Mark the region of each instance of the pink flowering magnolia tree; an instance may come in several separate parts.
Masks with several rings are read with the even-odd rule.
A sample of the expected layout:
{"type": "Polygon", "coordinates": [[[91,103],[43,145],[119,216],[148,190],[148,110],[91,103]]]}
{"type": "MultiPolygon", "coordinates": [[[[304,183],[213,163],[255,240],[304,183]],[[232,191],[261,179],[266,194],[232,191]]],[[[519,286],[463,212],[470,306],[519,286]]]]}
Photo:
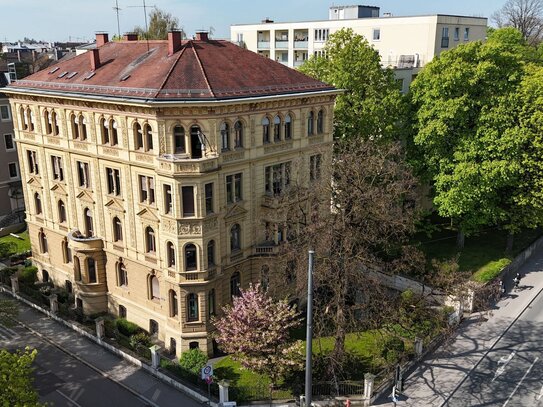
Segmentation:
{"type": "Polygon", "coordinates": [[[243,367],[260,374],[264,374],[270,377],[272,385],[277,384],[280,378],[289,372],[302,369],[304,364],[303,345],[302,341],[292,341],[289,336],[289,331],[293,328],[298,327],[301,322],[299,315],[294,308],[290,307],[286,300],[279,301],[273,300],[258,284],[241,291],[241,296],[233,298],[233,304],[223,307],[224,316],[213,321],[217,329],[216,339],[222,350],[230,354],[233,359],[240,362],[243,367]]]}

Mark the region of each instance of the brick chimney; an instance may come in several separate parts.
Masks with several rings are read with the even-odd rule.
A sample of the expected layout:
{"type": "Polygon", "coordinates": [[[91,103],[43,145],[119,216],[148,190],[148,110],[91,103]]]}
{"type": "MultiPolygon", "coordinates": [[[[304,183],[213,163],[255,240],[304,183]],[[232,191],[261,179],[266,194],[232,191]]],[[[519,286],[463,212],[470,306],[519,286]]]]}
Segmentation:
{"type": "Polygon", "coordinates": [[[181,49],[181,31],[174,30],[169,32],[168,33],[168,55],[172,55],[181,49]]]}
{"type": "Polygon", "coordinates": [[[108,33],[96,33],[96,46],[98,47],[102,46],[106,43],[108,42],[108,33]]]}
{"type": "Polygon", "coordinates": [[[195,39],[199,41],[203,41],[207,42],[209,40],[208,33],[207,31],[200,31],[196,32],[196,37],[195,39]]]}
{"type": "Polygon", "coordinates": [[[124,34],[124,40],[127,41],[137,41],[138,39],[138,35],[137,33],[129,32],[124,34]]]}
{"type": "Polygon", "coordinates": [[[101,63],[100,62],[99,51],[96,47],[95,49],[91,49],[89,52],[90,59],[91,71],[94,71],[100,67],[101,63]]]}

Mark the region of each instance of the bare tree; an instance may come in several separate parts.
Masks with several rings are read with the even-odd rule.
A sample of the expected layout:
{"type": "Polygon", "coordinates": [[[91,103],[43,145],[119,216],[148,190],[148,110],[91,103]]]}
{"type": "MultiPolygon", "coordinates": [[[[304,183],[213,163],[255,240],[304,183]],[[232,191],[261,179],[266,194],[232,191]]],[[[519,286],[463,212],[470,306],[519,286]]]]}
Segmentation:
{"type": "MultiPolygon", "coordinates": [[[[416,180],[405,163],[401,146],[397,143],[385,144],[374,141],[363,141],[359,138],[337,144],[333,160],[324,160],[319,174],[313,168],[305,188],[296,188],[295,197],[286,197],[288,209],[284,211],[286,222],[293,231],[290,240],[283,245],[284,252],[278,266],[285,271],[286,281],[291,283],[295,275],[299,298],[305,298],[306,258],[303,254],[310,248],[316,251],[314,279],[315,285],[315,324],[317,335],[334,337],[334,347],[327,360],[328,374],[333,380],[341,380],[347,354],[345,347],[346,335],[351,332],[380,327],[382,322],[390,318],[396,302],[388,289],[370,270],[393,271],[415,267],[424,267],[424,257],[409,245],[409,237],[413,231],[417,212],[416,180]]],[[[269,285],[281,290],[280,285],[275,283],[269,285]]]]}
{"type": "Polygon", "coordinates": [[[541,41],[543,34],[543,0],[507,0],[503,7],[492,14],[491,18],[499,28],[506,27],[513,27],[519,30],[523,36],[530,44],[535,45],[541,41]]]}

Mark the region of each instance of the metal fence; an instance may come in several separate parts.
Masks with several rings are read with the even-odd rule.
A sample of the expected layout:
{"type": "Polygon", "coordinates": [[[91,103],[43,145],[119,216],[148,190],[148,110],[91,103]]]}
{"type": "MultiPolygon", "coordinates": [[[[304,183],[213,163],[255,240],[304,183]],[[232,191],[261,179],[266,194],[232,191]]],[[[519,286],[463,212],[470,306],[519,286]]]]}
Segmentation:
{"type": "Polygon", "coordinates": [[[342,381],[340,382],[317,382],[312,385],[312,394],[315,396],[343,396],[364,395],[364,384],[360,382],[346,381],[342,381]]]}

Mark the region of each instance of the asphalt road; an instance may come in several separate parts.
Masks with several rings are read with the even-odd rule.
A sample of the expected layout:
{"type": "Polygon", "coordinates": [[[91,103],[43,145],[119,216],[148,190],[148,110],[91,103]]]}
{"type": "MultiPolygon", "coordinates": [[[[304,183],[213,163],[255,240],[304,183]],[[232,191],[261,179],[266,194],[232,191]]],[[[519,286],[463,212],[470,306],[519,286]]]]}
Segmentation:
{"type": "Polygon", "coordinates": [[[0,348],[6,348],[10,350],[19,349],[27,346],[37,349],[38,353],[34,363],[34,386],[38,391],[41,402],[47,402],[57,407],[102,406],[147,406],[147,404],[132,393],[59,349],[55,346],[29,332],[26,328],[19,326],[8,328],[0,325],[0,348]]]}
{"type": "MultiPolygon", "coordinates": [[[[462,382],[443,405],[453,407],[480,406],[543,406],[543,291],[541,291],[493,347],[489,349],[488,353],[462,382]]],[[[520,296],[530,294],[531,286],[521,284],[512,294],[520,296]]]]}

